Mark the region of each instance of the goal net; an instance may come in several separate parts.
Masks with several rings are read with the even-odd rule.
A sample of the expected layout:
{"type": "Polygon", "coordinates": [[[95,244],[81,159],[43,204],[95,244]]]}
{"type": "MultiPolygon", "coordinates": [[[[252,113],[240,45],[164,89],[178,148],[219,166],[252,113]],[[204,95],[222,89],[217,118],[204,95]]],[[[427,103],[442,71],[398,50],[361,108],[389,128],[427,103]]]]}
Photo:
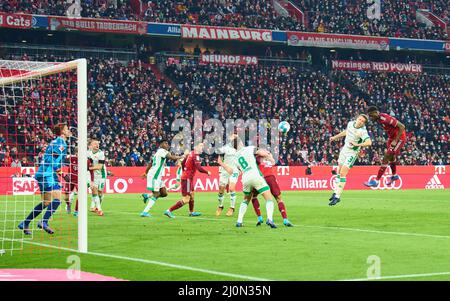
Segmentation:
{"type": "Polygon", "coordinates": [[[77,249],[81,252],[87,252],[87,106],[86,102],[87,68],[85,59],[61,63],[0,60],[0,243],[0,255],[46,249],[77,249]],[[61,136],[56,128],[61,128],[61,124],[66,124],[65,135],[61,136]]]}

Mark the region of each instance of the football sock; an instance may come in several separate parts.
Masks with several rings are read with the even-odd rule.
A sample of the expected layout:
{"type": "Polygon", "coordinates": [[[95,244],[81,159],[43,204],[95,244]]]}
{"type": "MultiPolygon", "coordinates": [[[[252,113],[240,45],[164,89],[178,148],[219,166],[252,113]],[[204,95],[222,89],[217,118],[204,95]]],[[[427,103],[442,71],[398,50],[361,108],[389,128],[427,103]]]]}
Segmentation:
{"type": "Polygon", "coordinates": [[[191,214],[194,210],[194,201],[192,198],[189,202],[189,211],[191,214]]]}
{"type": "Polygon", "coordinates": [[[44,206],[43,202],[40,202],[39,204],[35,206],[35,207],[27,217],[24,222],[25,226],[29,227],[28,226],[32,220],[40,214],[43,210],[44,206]]]}
{"type": "Polygon", "coordinates": [[[336,193],[336,197],[339,198],[340,198],[342,192],[345,186],[346,182],[346,177],[341,177],[340,180],[339,184],[337,186],[336,193]]]}
{"type": "Polygon", "coordinates": [[[223,207],[224,195],[220,193],[219,192],[218,197],[219,207],[223,207]]]}
{"type": "Polygon", "coordinates": [[[69,195],[69,202],[72,203],[75,197],[76,193],[77,192],[71,192],[69,195]]]}
{"type": "Polygon", "coordinates": [[[103,194],[101,195],[99,195],[100,204],[102,204],[104,196],[103,194]]]}
{"type": "Polygon", "coordinates": [[[377,178],[375,179],[379,180],[380,180],[380,179],[384,173],[387,168],[387,165],[382,165],[379,170],[377,176],[377,178]]]}
{"type": "Polygon", "coordinates": [[[152,208],[156,201],[156,198],[153,196],[149,198],[146,206],[144,210],[145,213],[146,211],[146,213],[152,208]]]}
{"type": "Polygon", "coordinates": [[[90,208],[93,209],[97,206],[96,205],[95,199],[97,195],[92,195],[91,200],[91,204],[90,208]]]}
{"type": "Polygon", "coordinates": [[[283,219],[287,219],[287,214],[285,206],[283,201],[279,201],[278,203],[278,207],[281,214],[283,218],[283,219]]]}
{"type": "Polygon", "coordinates": [[[340,177],[339,173],[336,177],[335,182],[336,186],[335,184],[336,188],[339,183],[340,181],[340,177]]]}
{"type": "Polygon", "coordinates": [[[261,216],[261,214],[260,205],[258,200],[256,197],[252,199],[252,202],[254,210],[257,216],[261,216]]]}
{"type": "Polygon", "coordinates": [[[94,199],[94,204],[95,202],[96,208],[100,211],[102,211],[101,206],[100,199],[98,195],[96,195],[92,198],[94,199]]]}
{"type": "Polygon", "coordinates": [[[235,208],[236,200],[236,192],[231,192],[230,195],[230,207],[234,209],[235,208]]]}
{"type": "Polygon", "coordinates": [[[170,213],[171,212],[180,208],[183,206],[184,206],[184,205],[183,201],[179,201],[177,202],[173,205],[173,206],[169,208],[170,213]]]}
{"type": "Polygon", "coordinates": [[[240,206],[239,211],[238,218],[237,222],[240,223],[244,222],[243,221],[243,218],[245,214],[248,207],[248,201],[243,201],[240,206]]]}
{"type": "Polygon", "coordinates": [[[54,213],[56,211],[60,204],[60,200],[58,199],[54,199],[47,208],[47,210],[45,213],[42,221],[46,223],[48,223],[49,220],[54,213]]]}
{"type": "Polygon", "coordinates": [[[396,175],[396,162],[392,162],[389,164],[392,172],[392,175],[396,175]]]}
{"type": "Polygon", "coordinates": [[[273,214],[274,208],[274,204],[272,200],[267,200],[266,202],[266,206],[267,218],[268,220],[273,221],[273,214]]]}

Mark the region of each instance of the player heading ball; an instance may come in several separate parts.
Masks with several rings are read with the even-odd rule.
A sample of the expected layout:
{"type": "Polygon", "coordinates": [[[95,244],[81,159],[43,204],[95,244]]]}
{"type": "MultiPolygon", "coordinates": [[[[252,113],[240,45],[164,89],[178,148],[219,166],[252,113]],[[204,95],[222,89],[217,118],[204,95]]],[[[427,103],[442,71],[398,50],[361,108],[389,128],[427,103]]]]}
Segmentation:
{"type": "Polygon", "coordinates": [[[330,137],[331,142],[335,141],[345,136],[344,146],[341,148],[338,160],[338,169],[335,188],[330,200],[329,206],[335,205],[340,201],[340,197],[346,183],[346,177],[349,171],[353,166],[357,158],[362,147],[368,147],[372,145],[372,142],[365,126],[369,118],[366,114],[360,114],[356,119],[349,122],[345,130],[334,136],[330,137]]]}

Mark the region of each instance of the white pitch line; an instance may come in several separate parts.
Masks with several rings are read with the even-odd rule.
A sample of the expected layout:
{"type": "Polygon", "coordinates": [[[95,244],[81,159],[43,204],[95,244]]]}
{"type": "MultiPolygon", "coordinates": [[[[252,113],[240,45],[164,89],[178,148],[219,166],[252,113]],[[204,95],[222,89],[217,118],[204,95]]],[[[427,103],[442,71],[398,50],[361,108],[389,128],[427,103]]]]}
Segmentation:
{"type": "Polygon", "coordinates": [[[305,225],[301,225],[299,226],[311,228],[328,229],[347,231],[360,232],[372,233],[379,234],[383,234],[396,235],[407,236],[426,237],[433,238],[450,239],[450,236],[439,235],[429,234],[418,233],[404,232],[387,231],[377,230],[364,229],[352,228],[341,227],[329,226],[306,225],[305,225]]]}
{"type": "Polygon", "coordinates": [[[435,273],[413,274],[396,275],[390,276],[383,276],[376,278],[366,278],[354,279],[338,280],[341,281],[371,281],[380,280],[395,279],[408,278],[427,277],[437,276],[444,275],[450,275],[450,272],[437,272],[435,273]]]}
{"type": "MultiPolygon", "coordinates": [[[[298,227],[302,227],[323,229],[327,229],[347,231],[360,232],[395,235],[407,236],[424,237],[446,239],[450,239],[450,236],[421,233],[402,232],[390,231],[377,230],[365,229],[342,227],[331,226],[309,225],[299,224],[298,227]]],[[[180,218],[196,220],[203,220],[219,222],[229,222],[229,219],[222,219],[206,218],[196,217],[176,216],[176,218],[180,218]]],[[[139,217],[139,214],[128,212],[121,212],[113,211],[113,213],[122,214],[135,215],[139,217]]]]}
{"type": "MultiPolygon", "coordinates": [[[[156,265],[178,269],[184,270],[188,270],[198,272],[209,274],[242,279],[253,281],[273,281],[273,280],[255,277],[237,274],[223,272],[205,269],[198,268],[187,266],[180,265],[157,261],[143,259],[123,256],[102,253],[94,252],[89,252],[86,254],[102,257],[112,258],[130,261],[156,265]]],[[[79,253],[78,250],[46,244],[28,241],[23,241],[26,243],[45,247],[63,250],[73,252],[79,253]]]]}

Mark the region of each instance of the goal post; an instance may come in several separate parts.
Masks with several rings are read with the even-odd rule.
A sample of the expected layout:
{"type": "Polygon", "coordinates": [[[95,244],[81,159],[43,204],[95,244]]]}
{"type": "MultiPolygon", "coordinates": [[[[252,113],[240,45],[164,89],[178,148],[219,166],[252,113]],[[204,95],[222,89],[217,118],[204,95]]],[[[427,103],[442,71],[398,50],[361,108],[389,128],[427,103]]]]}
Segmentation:
{"type": "MultiPolygon", "coordinates": [[[[3,152],[6,161],[14,151],[16,161],[20,157],[31,161],[29,165],[37,171],[42,154],[41,144],[50,142],[49,128],[53,124],[70,120],[70,125],[76,125],[76,136],[72,140],[74,145],[68,142],[68,149],[77,149],[77,182],[76,191],[78,197],[77,236],[69,239],[76,241],[78,251],[84,253],[88,252],[88,204],[87,140],[87,59],[78,59],[68,62],[44,62],[0,60],[0,134],[4,135],[3,152]]],[[[7,183],[10,187],[5,188],[5,195],[0,195],[0,249],[4,253],[24,248],[23,243],[27,238],[17,226],[25,217],[28,211],[41,200],[36,188],[32,191],[16,189],[15,182],[29,182],[33,178],[22,175],[23,164],[20,175],[12,175],[12,184],[6,179],[2,179],[0,184],[7,183]]],[[[75,223],[68,217],[59,224],[75,223]]],[[[51,246],[54,241],[61,243],[61,240],[46,238],[51,246]]],[[[60,231],[61,235],[70,236],[70,231],[60,231]]],[[[33,228],[30,242],[36,239],[33,228]]],[[[53,236],[58,236],[57,228],[53,236]]]]}

